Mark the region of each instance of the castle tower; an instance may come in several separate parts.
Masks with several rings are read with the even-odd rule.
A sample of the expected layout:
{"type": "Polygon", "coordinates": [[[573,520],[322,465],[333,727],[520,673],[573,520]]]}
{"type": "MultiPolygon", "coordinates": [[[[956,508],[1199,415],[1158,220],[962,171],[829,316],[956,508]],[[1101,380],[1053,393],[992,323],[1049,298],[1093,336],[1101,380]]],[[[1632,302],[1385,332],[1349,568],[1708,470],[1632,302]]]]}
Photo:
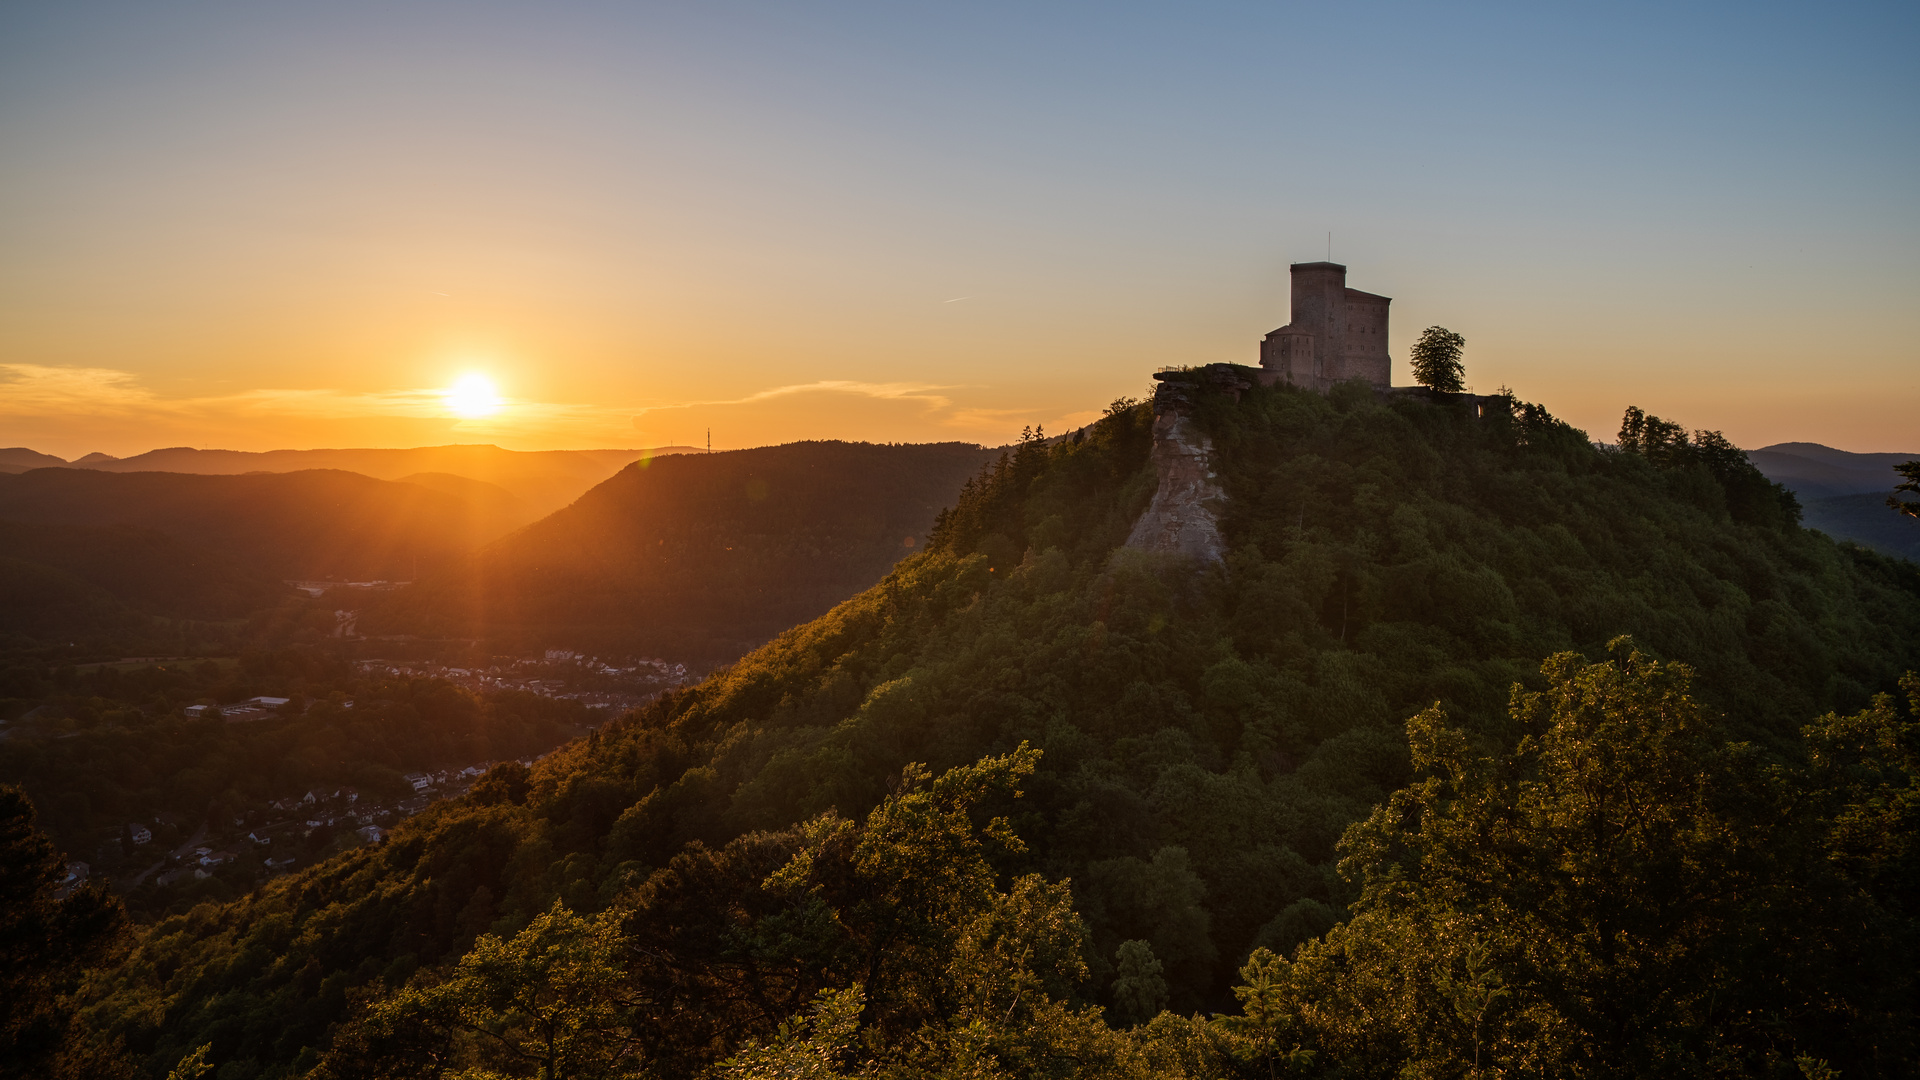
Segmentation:
{"type": "Polygon", "coordinates": [[[1261,344],[1260,367],[1268,373],[1262,381],[1282,381],[1320,391],[1347,379],[1361,378],[1383,389],[1390,385],[1391,362],[1386,347],[1390,298],[1345,287],[1347,267],[1330,261],[1291,264],[1291,323],[1268,334],[1261,344]]]}

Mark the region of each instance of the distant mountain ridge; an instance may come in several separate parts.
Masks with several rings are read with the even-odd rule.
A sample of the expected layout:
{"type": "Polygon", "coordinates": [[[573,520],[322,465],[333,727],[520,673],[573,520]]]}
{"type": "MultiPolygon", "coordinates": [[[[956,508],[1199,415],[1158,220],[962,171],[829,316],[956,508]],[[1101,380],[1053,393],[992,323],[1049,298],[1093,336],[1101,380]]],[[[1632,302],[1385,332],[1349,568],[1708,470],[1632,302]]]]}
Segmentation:
{"type": "Polygon", "coordinates": [[[17,473],[36,468],[64,466],[68,464],[65,460],[52,455],[42,453],[23,447],[0,448],[0,473],[17,473]]]}
{"type": "Polygon", "coordinates": [[[567,507],[496,542],[456,567],[431,573],[363,619],[363,627],[436,636],[491,636],[515,641],[522,647],[558,644],[652,652],[705,661],[730,660],[787,628],[812,619],[880,579],[897,561],[922,547],[938,513],[954,501],[964,482],[1000,452],[962,443],[887,445],[823,441],[659,459],[632,464],[567,507]]]}
{"type": "Polygon", "coordinates": [[[71,462],[24,448],[0,451],[0,473],[61,466],[109,472],[163,472],[215,475],[331,469],[349,471],[384,480],[401,480],[418,473],[447,474],[497,486],[522,501],[519,524],[530,522],[565,505],[630,462],[647,457],[695,451],[693,447],[559,451],[510,451],[488,444],[457,444],[437,447],[282,450],[258,452],[182,447],[163,448],[124,458],[94,452],[71,462]]]}
{"type": "MultiPolygon", "coordinates": [[[[730,452],[642,457],[576,501],[528,526],[528,501],[501,485],[444,470],[412,472],[390,480],[338,469],[193,473],[127,468],[182,460],[211,469],[299,458],[184,450],[156,452],[100,469],[59,465],[0,475],[0,599],[0,628],[31,637],[135,634],[149,618],[236,619],[287,599],[286,580],[417,581],[415,588],[348,602],[364,609],[360,632],[494,638],[507,648],[571,644],[664,654],[695,662],[727,661],[869,586],[918,545],[968,477],[999,452],[965,444],[884,445],[817,442],[730,452]]],[[[438,462],[475,471],[472,456],[441,454],[438,462]]],[[[419,464],[431,455],[400,453],[387,466],[419,464]]],[[[5,460],[31,464],[47,456],[24,450],[5,460]]]]}
{"type": "Polygon", "coordinates": [[[1920,453],[1852,453],[1815,443],[1789,442],[1747,451],[1749,460],[1771,479],[1792,490],[1804,500],[1891,490],[1899,478],[1893,472],[1894,466],[1920,457],[1920,453]]]}
{"type": "Polygon", "coordinates": [[[382,480],[336,469],[221,476],[155,472],[112,473],[70,468],[45,468],[0,477],[0,519],[28,526],[98,528],[126,526],[157,532],[202,550],[218,552],[253,571],[282,579],[400,580],[449,561],[512,528],[520,510],[499,500],[453,495],[418,484],[382,480]]]}
{"type": "Polygon", "coordinates": [[[1803,504],[1805,524],[1839,539],[1849,540],[1883,552],[1920,562],[1920,521],[1900,514],[1887,506],[1884,499],[1900,479],[1893,468],[1907,461],[1920,459],[1920,453],[1853,453],[1815,443],[1789,442],[1747,451],[1748,459],[1770,479],[1794,491],[1803,504]]]}

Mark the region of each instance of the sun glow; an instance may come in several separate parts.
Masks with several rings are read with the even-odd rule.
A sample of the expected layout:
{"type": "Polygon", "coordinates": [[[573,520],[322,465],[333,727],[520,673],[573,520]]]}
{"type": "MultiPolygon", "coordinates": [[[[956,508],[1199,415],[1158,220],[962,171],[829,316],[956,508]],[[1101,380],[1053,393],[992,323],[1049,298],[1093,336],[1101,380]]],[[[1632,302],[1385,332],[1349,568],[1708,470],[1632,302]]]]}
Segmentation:
{"type": "Polygon", "coordinates": [[[477,373],[470,373],[460,377],[445,393],[446,407],[457,416],[469,419],[491,415],[501,407],[501,400],[492,381],[484,375],[477,373]]]}

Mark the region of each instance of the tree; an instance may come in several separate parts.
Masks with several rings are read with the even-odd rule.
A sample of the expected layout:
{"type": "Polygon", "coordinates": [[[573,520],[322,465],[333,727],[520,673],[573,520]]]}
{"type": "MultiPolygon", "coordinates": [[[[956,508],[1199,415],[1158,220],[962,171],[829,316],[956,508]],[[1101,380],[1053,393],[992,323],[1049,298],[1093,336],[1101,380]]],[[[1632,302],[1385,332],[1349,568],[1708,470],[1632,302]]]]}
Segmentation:
{"type": "Polygon", "coordinates": [[[864,1004],[862,989],[856,985],[840,991],[821,990],[810,1016],[797,1016],[782,1024],[774,1038],[766,1043],[755,1042],[722,1063],[715,1072],[723,1080],[841,1080],[850,1075],[838,1066],[853,1055],[854,1038],[864,1004]]]}
{"type": "Polygon", "coordinates": [[[1801,920],[1818,946],[1814,974],[1804,981],[1822,987],[1827,1015],[1809,1018],[1827,1028],[1828,1044],[1817,1051],[1837,1063],[1845,1075],[1900,1074],[1920,1037],[1920,869],[1920,675],[1910,672],[1900,681],[1909,705],[1904,717],[1891,695],[1877,695],[1869,707],[1851,716],[1829,713],[1805,728],[1806,768],[1799,799],[1812,841],[1807,847],[1811,892],[1823,901],[1813,917],[1801,920]]]}
{"type": "Polygon", "coordinates": [[[1611,644],[1614,660],[1593,664],[1570,652],[1546,660],[1544,694],[1515,687],[1509,712],[1524,736],[1510,753],[1491,752],[1435,706],[1407,723],[1417,779],[1347,833],[1342,871],[1362,884],[1351,922],[1302,947],[1288,969],[1294,1018],[1334,1058],[1361,1075],[1497,1075],[1619,1076],[1734,1071],[1795,1045],[1776,1020],[1791,1003],[1769,994],[1790,980],[1768,975],[1769,937],[1792,925],[1766,853],[1784,802],[1738,748],[1719,744],[1692,693],[1689,668],[1652,660],[1622,637],[1611,644]]]}
{"type": "Polygon", "coordinates": [[[1458,334],[1439,326],[1431,326],[1422,333],[1412,349],[1410,358],[1414,377],[1417,382],[1434,390],[1449,393],[1458,393],[1464,391],[1464,369],[1461,358],[1466,340],[1458,334]]]}
{"type": "Polygon", "coordinates": [[[56,1062],[67,1048],[73,1011],[70,995],[83,968],[102,959],[120,935],[126,921],[120,902],[98,883],[89,881],[64,894],[61,887],[66,867],[50,840],[36,828],[34,807],[21,788],[0,785],[0,1077],[58,1075],[67,1070],[56,1062]]]}
{"type": "Polygon", "coordinates": [[[1727,510],[1735,520],[1751,524],[1796,525],[1803,511],[1792,492],[1764,476],[1744,453],[1717,431],[1697,430],[1690,437],[1684,427],[1631,406],[1626,410],[1617,438],[1620,450],[1641,457],[1660,470],[1704,469],[1722,489],[1727,510]]]}
{"type": "Polygon", "coordinates": [[[624,972],[613,962],[620,946],[614,920],[604,917],[583,919],[556,903],[511,940],[484,934],[443,982],[407,988],[375,1004],[337,1043],[326,1064],[331,1075],[346,1077],[437,1077],[449,1075],[577,1080],[634,1076],[640,1073],[627,1010],[620,998],[624,972]]]}
{"type": "MultiPolygon", "coordinates": [[[[808,844],[765,884],[797,900],[817,896],[848,935],[844,959],[864,1000],[852,1030],[839,1020],[835,1039],[853,1040],[871,1060],[854,1074],[870,1076],[1138,1077],[1137,1052],[1092,1010],[1072,1007],[1066,1000],[1088,973],[1080,954],[1085,932],[1066,883],[1049,883],[1036,873],[1015,877],[1002,892],[993,859],[1026,850],[1004,816],[977,821],[989,799],[1019,797],[1019,782],[1032,774],[1041,754],[1023,743],[1004,756],[987,757],[934,778],[922,764],[903,768],[898,788],[858,824],[828,816],[808,825],[808,844]]],[[[803,1072],[736,1072],[732,1075],[809,1075],[803,1072]]],[[[760,1069],[782,1058],[745,1058],[760,1069]]],[[[794,1018],[787,1029],[796,1032],[805,1018],[794,1018]]],[[[815,1020],[816,1037],[827,1020],[815,1020]]]]}
{"type": "MultiPolygon", "coordinates": [[[[1920,494],[1920,460],[1912,460],[1893,467],[1905,479],[1895,487],[1894,491],[1915,494],[1920,494]]],[[[1887,502],[1888,506],[1908,516],[1920,517],[1920,501],[1901,500],[1896,496],[1889,496],[1887,502]]]]}
{"type": "Polygon", "coordinates": [[[1290,1071],[1312,1065],[1315,1055],[1296,1044],[1283,1050],[1283,1039],[1294,1026],[1287,1007],[1284,979],[1286,960],[1268,949],[1261,947],[1255,949],[1239,973],[1243,981],[1233,992],[1243,1008],[1240,1016],[1216,1016],[1214,1026],[1227,1037],[1229,1054],[1272,1080],[1283,1067],[1290,1071]]]}
{"type": "Polygon", "coordinates": [[[1162,974],[1162,965],[1154,955],[1150,943],[1143,940],[1129,940],[1121,943],[1116,954],[1117,974],[1110,989],[1115,1005],[1115,1015],[1123,1023],[1140,1024],[1152,1019],[1165,1007],[1168,995],[1167,983],[1162,974]]]}
{"type": "Polygon", "coordinates": [[[183,1057],[169,1073],[166,1080],[199,1080],[214,1070],[213,1065],[205,1060],[211,1049],[211,1043],[200,1045],[183,1057]]]}

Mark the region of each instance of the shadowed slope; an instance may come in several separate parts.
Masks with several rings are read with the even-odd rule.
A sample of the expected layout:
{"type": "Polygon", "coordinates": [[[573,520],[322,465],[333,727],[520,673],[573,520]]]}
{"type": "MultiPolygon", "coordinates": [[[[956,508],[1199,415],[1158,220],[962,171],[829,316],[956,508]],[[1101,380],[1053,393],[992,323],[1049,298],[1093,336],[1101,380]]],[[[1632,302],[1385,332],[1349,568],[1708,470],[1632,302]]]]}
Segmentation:
{"type": "Polygon", "coordinates": [[[129,525],[152,530],[224,554],[261,573],[287,579],[404,580],[421,570],[445,563],[505,530],[500,509],[412,484],[396,483],[334,470],[224,476],[147,473],[117,474],[53,467],[0,478],[0,519],[28,524],[95,527],[129,525]]]}
{"type": "Polygon", "coordinates": [[[159,449],[124,458],[93,454],[73,462],[74,467],[110,472],[169,472],[212,475],[339,469],[387,480],[403,480],[416,473],[444,473],[499,486],[525,502],[523,514],[513,524],[524,524],[565,505],[630,462],[648,456],[689,451],[688,447],[567,451],[509,451],[491,444],[406,448],[348,448],[253,452],[183,447],[159,449]]]}
{"type": "Polygon", "coordinates": [[[703,660],[728,660],[786,628],[814,617],[880,578],[892,564],[922,546],[935,517],[991,452],[963,444],[884,445],[807,441],[769,448],[659,458],[630,465],[572,505],[492,545],[456,569],[428,576],[368,619],[367,626],[432,633],[482,634],[540,644],[571,644],[652,652],[703,660]]]}

